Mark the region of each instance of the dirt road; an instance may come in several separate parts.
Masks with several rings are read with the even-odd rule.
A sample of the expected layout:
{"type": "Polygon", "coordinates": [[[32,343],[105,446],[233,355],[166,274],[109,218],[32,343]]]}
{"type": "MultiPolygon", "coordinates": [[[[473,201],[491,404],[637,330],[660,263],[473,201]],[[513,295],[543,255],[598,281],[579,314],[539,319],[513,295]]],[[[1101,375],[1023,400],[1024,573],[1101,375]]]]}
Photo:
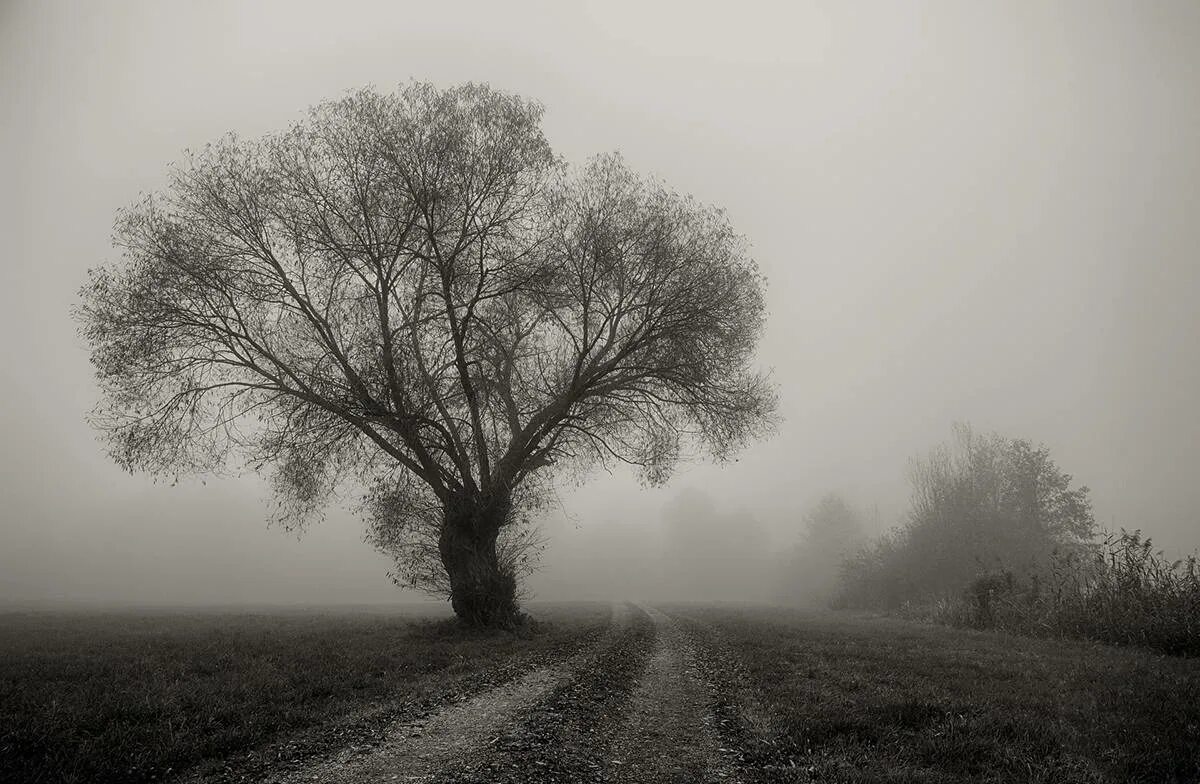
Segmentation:
{"type": "Polygon", "coordinates": [[[263,784],[413,782],[480,784],[484,782],[630,782],[634,784],[673,784],[677,782],[740,782],[731,750],[721,747],[712,712],[713,694],[700,659],[703,655],[678,621],[653,606],[614,604],[609,629],[593,649],[456,702],[441,705],[423,717],[393,724],[382,742],[372,748],[348,748],[299,768],[257,778],[263,784]]]}
{"type": "Polygon", "coordinates": [[[383,744],[364,753],[356,749],[344,749],[331,759],[322,760],[300,770],[270,776],[261,780],[264,784],[297,784],[316,781],[332,784],[358,784],[363,782],[394,781],[426,782],[479,756],[512,720],[565,680],[568,673],[556,668],[542,668],[526,674],[513,682],[497,687],[463,701],[450,704],[422,719],[398,723],[391,728],[383,744]]]}

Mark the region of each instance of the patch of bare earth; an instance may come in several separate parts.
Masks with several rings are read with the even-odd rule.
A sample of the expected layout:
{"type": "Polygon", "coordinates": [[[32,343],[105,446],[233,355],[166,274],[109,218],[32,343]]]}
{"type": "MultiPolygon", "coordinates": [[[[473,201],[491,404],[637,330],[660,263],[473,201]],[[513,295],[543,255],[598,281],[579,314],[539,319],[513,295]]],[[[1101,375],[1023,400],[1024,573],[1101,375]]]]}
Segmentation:
{"type": "Polygon", "coordinates": [[[325,760],[301,770],[270,776],[262,780],[264,784],[294,784],[317,781],[333,784],[364,784],[368,782],[404,781],[415,782],[429,781],[448,770],[466,765],[519,714],[568,677],[566,671],[556,668],[541,668],[528,673],[514,681],[442,708],[423,718],[394,725],[381,745],[363,752],[353,749],[344,750],[331,759],[325,760]]]}
{"type": "Polygon", "coordinates": [[[698,650],[691,638],[672,618],[652,607],[641,607],[655,625],[656,637],[648,664],[632,697],[628,712],[610,747],[608,764],[610,780],[635,784],[671,784],[687,782],[740,782],[736,768],[725,756],[731,752],[721,746],[714,718],[709,709],[712,696],[698,650]]]}

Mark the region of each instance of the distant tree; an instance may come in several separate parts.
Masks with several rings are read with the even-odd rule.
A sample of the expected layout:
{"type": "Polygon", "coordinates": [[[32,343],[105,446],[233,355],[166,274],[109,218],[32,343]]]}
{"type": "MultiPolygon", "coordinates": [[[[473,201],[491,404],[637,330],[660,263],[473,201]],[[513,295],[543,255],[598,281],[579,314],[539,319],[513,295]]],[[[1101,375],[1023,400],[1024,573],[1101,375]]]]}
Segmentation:
{"type": "Polygon", "coordinates": [[[664,536],[657,590],[666,592],[668,597],[690,601],[715,600],[753,601],[767,599],[770,590],[769,567],[771,561],[769,544],[763,527],[754,516],[743,510],[725,509],[720,502],[701,490],[689,488],[676,495],[663,509],[664,536]]]}
{"type": "Polygon", "coordinates": [[[445,90],[412,83],[391,95],[365,90],[319,105],[288,131],[250,142],[230,135],[174,167],[168,188],[118,215],[115,238],[125,262],[93,270],[76,313],[104,394],[92,420],[107,436],[114,459],[125,469],[172,475],[230,469],[238,456],[256,470],[270,468],[282,520],[301,525],[345,482],[364,487],[372,541],[396,558],[399,578],[450,596],[456,614],[471,624],[510,624],[519,618],[515,585],[532,543],[525,516],[544,499],[551,472],[615,460],[636,465],[648,482],[664,481],[682,451],[695,447],[721,459],[770,426],[773,390],[749,365],[763,321],[762,279],[722,213],[632,174],[617,157],[598,157],[580,171],[567,169],[542,135],[538,105],[476,84],[445,90]]]}
{"type": "Polygon", "coordinates": [[[843,562],[861,548],[865,540],[861,517],[839,494],[831,493],[826,495],[804,515],[799,540],[784,564],[783,589],[787,600],[804,604],[817,605],[826,603],[836,588],[843,562]]]}
{"type": "Polygon", "coordinates": [[[1027,571],[1033,569],[1055,549],[1071,547],[1091,539],[1096,531],[1087,487],[1071,488],[1072,478],[1056,465],[1046,448],[1020,439],[1009,439],[996,434],[981,436],[965,425],[957,425],[953,444],[935,449],[924,459],[913,459],[910,468],[913,496],[907,534],[916,572],[925,576],[916,583],[931,591],[955,590],[981,570],[1003,566],[1027,571]]]}
{"type": "Polygon", "coordinates": [[[844,602],[894,604],[909,600],[957,594],[979,573],[1000,568],[1031,574],[1046,567],[1053,553],[1083,548],[1094,538],[1095,528],[1088,487],[1072,487],[1072,477],[1058,467],[1045,447],[995,434],[978,435],[967,425],[957,425],[952,441],[911,462],[912,506],[905,525],[861,551],[849,562],[842,590],[844,602]]]}

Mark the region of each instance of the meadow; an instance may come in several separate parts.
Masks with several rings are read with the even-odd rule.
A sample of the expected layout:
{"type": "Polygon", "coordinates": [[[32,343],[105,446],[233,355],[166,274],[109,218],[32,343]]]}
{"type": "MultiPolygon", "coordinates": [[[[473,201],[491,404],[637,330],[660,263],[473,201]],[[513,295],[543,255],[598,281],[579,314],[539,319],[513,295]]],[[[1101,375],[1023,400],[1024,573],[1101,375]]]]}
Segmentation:
{"type": "Polygon", "coordinates": [[[732,729],[727,742],[742,746],[747,768],[764,781],[909,782],[1039,782],[1063,784],[1090,782],[1200,782],[1200,660],[1084,641],[1034,639],[1001,632],[962,630],[867,615],[760,608],[690,608],[678,609],[733,673],[718,710],[732,729]]]}

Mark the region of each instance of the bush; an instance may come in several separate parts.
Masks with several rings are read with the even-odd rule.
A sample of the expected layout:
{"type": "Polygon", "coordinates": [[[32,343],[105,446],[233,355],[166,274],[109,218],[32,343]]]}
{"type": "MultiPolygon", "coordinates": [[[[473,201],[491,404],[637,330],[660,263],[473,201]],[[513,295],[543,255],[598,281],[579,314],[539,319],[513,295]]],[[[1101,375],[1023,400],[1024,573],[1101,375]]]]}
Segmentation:
{"type": "Polygon", "coordinates": [[[1168,560],[1140,531],[1110,534],[1086,553],[1075,551],[1052,554],[1048,569],[1019,578],[1007,569],[980,574],[957,601],[949,601],[930,613],[931,619],[957,626],[1000,629],[1024,634],[1087,638],[1114,644],[1143,646],[1171,654],[1200,655],[1200,575],[1195,554],[1183,560],[1168,560]]]}

